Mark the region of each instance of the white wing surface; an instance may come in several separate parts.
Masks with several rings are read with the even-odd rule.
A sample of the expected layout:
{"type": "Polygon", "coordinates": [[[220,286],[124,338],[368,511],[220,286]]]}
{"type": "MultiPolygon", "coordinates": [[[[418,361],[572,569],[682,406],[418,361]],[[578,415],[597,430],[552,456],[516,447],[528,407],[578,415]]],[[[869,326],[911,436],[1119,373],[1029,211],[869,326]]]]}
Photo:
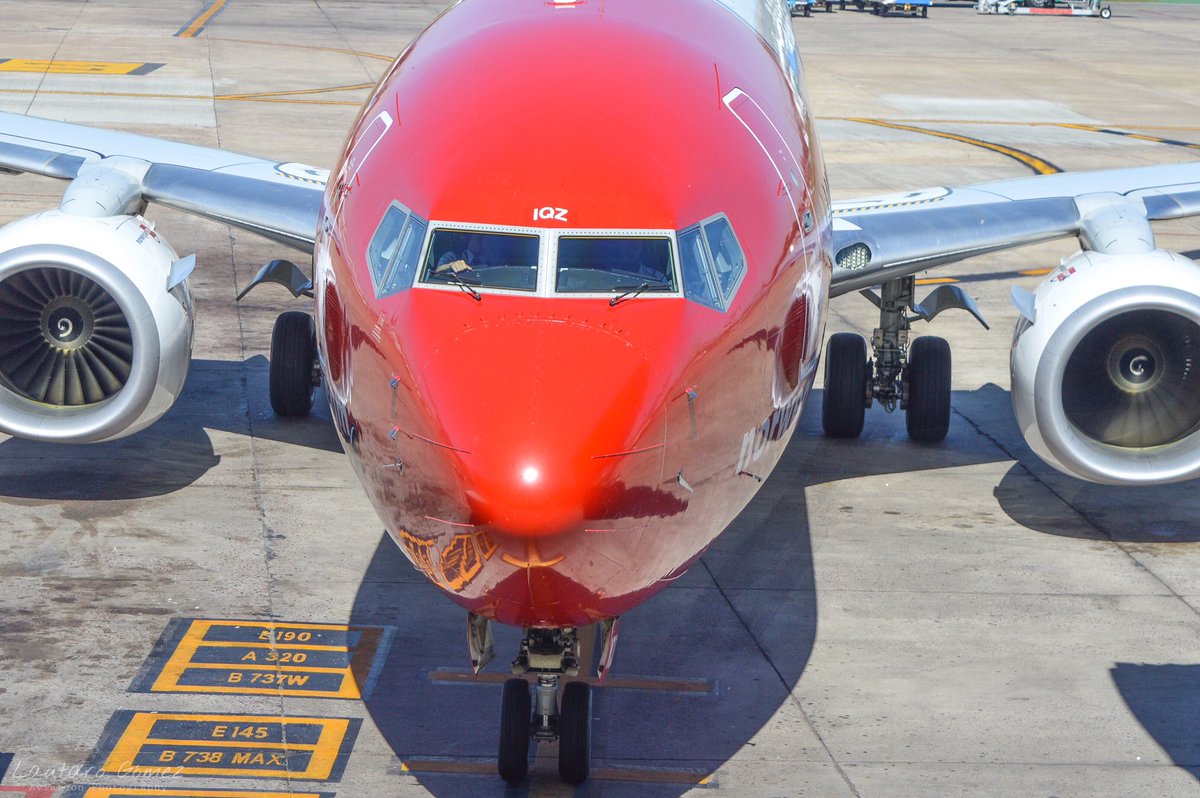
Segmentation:
{"type": "Polygon", "coordinates": [[[0,112],[0,168],[69,180],[75,179],[86,166],[109,163],[140,183],[140,195],[150,201],[245,229],[301,250],[311,252],[328,171],[303,164],[271,161],[221,150],[171,142],[148,137],[0,112]]]}
{"type": "Polygon", "coordinates": [[[1079,234],[1086,217],[1110,206],[1132,208],[1151,222],[1200,214],[1200,163],[1103,171],[1057,174],[952,188],[947,187],[834,203],[833,232],[835,263],[832,294],[836,295],[880,284],[886,280],[989,252],[1079,234]]]}

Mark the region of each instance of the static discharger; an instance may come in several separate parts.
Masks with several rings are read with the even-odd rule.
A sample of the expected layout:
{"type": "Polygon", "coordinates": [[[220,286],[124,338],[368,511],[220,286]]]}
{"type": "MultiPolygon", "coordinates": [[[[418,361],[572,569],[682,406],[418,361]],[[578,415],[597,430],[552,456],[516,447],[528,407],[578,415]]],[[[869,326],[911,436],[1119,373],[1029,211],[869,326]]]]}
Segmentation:
{"type": "Polygon", "coordinates": [[[123,710],[113,714],[89,763],[99,774],[149,777],[202,776],[252,778],[287,778],[314,781],[339,781],[361,725],[361,719],[318,717],[281,717],[274,715],[221,715],[138,712],[123,710]]]}
{"type": "Polygon", "coordinates": [[[130,687],[130,692],[280,695],[357,700],[369,695],[385,660],[395,629],[390,627],[173,618],[130,687]]]}

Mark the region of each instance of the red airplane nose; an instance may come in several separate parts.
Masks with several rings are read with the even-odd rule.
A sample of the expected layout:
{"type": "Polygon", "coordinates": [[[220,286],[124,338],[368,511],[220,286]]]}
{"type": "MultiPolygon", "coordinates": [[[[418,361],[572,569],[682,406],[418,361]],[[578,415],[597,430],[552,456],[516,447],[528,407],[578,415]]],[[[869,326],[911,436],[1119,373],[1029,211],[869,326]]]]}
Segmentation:
{"type": "Polygon", "coordinates": [[[664,431],[663,400],[652,380],[652,365],[646,355],[616,331],[588,322],[512,317],[471,326],[439,347],[421,368],[424,401],[458,474],[463,498],[470,511],[470,523],[515,536],[545,536],[576,530],[587,520],[605,516],[615,498],[629,485],[631,461],[641,478],[655,486],[659,478],[664,431]]]}

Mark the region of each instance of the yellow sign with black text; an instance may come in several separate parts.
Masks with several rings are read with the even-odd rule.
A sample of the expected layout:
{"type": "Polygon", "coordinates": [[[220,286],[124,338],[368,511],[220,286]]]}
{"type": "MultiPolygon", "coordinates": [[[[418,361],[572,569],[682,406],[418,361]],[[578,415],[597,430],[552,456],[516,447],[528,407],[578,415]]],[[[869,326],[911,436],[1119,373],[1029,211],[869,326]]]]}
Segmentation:
{"type": "Polygon", "coordinates": [[[250,778],[285,778],[316,781],[339,781],[361,725],[361,719],[317,717],[282,717],[271,715],[215,715],[119,711],[112,717],[91,762],[99,773],[130,776],[220,776],[250,778]]]}
{"type": "Polygon", "coordinates": [[[390,627],[184,618],[172,620],[129,690],[133,692],[209,693],[301,696],[358,700],[369,694],[387,653],[394,630],[390,627]]]}

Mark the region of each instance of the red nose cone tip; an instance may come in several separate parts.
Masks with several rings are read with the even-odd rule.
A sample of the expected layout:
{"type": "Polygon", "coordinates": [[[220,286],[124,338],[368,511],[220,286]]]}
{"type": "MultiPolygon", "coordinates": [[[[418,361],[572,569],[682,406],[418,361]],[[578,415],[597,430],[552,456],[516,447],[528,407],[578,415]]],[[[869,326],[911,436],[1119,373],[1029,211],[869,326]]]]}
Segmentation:
{"type": "Polygon", "coordinates": [[[504,457],[496,458],[507,462],[500,464],[488,457],[475,472],[467,493],[475,523],[488,526],[504,534],[525,537],[541,537],[573,531],[582,525],[588,503],[587,491],[581,483],[580,463],[564,463],[562,458],[530,455],[516,458],[504,457]]]}
{"type": "Polygon", "coordinates": [[[442,345],[422,370],[426,397],[444,443],[457,450],[452,456],[472,525],[489,527],[503,536],[542,537],[577,531],[604,509],[599,498],[611,493],[614,481],[628,482],[622,459],[609,456],[635,447],[662,444],[662,397],[649,387],[650,369],[646,357],[626,340],[588,325],[509,319],[471,328],[442,345]]]}

